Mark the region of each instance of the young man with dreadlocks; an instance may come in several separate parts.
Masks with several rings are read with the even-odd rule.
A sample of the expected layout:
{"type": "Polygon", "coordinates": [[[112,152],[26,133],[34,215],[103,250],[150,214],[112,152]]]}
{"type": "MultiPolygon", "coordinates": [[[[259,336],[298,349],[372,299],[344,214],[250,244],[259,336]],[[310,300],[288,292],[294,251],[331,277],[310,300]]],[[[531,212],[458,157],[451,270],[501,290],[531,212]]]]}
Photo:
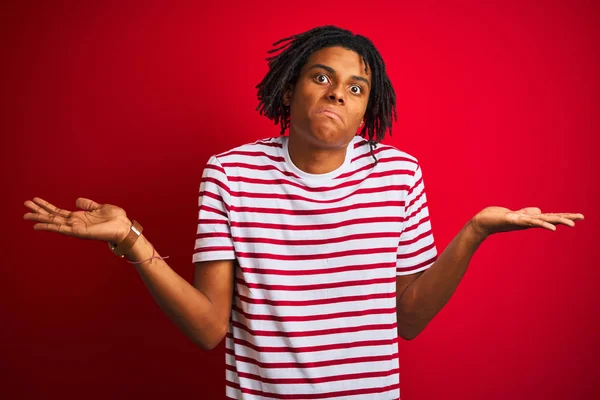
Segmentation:
{"type": "Polygon", "coordinates": [[[120,208],[79,197],[75,204],[86,212],[67,212],[37,198],[24,204],[35,212],[24,217],[40,222],[33,228],[119,243],[136,233],[138,238],[126,252],[161,308],[194,342],[209,350],[226,338],[226,397],[237,399],[399,399],[398,336],[408,340],[417,336],[450,298],[466,270],[474,251],[491,233],[537,227],[555,230],[555,224],[573,225],[582,214],[543,214],[535,207],[512,211],[499,207],[487,207],[471,219],[438,257],[430,224],[422,172],[416,158],[389,145],[378,145],[396,117],[395,95],[380,54],[368,38],[328,25],[278,41],[269,62],[269,71],[258,87],[259,111],[281,126],[281,135],[289,128],[289,135],[261,140],[209,158],[200,187],[198,228],[193,259],[196,269],[193,287],[170,268],[120,208]]]}

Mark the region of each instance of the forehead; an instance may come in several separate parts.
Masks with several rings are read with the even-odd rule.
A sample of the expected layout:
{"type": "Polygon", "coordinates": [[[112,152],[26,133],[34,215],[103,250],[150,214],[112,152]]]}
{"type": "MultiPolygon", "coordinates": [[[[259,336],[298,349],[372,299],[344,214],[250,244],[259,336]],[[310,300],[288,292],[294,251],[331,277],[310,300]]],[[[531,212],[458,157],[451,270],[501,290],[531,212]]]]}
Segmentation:
{"type": "Polygon", "coordinates": [[[360,55],[354,51],[341,47],[335,46],[337,47],[328,47],[320,49],[312,53],[303,67],[303,71],[305,71],[315,64],[322,64],[332,68],[339,74],[355,75],[359,76],[368,77],[370,76],[370,67],[368,72],[365,73],[366,65],[360,55]]]}

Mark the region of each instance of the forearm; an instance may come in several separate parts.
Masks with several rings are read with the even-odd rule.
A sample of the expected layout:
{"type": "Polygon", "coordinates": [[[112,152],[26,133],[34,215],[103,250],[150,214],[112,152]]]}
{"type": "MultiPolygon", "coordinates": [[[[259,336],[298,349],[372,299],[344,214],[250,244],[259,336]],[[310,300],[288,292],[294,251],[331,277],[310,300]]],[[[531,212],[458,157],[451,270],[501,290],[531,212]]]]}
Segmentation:
{"type": "Polygon", "coordinates": [[[448,301],[451,297],[465,273],[472,257],[484,238],[474,228],[470,220],[461,230],[441,254],[431,267],[409,285],[399,296],[397,304],[398,323],[400,336],[406,339],[411,339],[417,336],[448,301]]]}
{"type": "MultiPolygon", "coordinates": [[[[222,339],[225,328],[215,318],[216,313],[212,312],[212,303],[205,295],[171,269],[163,259],[154,259],[138,264],[133,264],[158,305],[176,325],[185,334],[195,343],[206,349],[210,349],[216,346],[222,339]]],[[[125,257],[131,261],[138,262],[152,257],[153,247],[142,233],[125,257]]],[[[154,255],[160,257],[156,250],[154,255]]]]}

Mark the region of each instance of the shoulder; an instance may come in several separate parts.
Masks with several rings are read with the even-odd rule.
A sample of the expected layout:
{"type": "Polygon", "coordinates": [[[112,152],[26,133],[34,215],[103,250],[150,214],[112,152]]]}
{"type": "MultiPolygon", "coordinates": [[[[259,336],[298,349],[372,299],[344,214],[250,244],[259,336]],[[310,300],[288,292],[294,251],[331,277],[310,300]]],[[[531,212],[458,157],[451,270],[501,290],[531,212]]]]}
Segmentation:
{"type": "Polygon", "coordinates": [[[241,145],[224,152],[211,156],[206,166],[214,165],[221,169],[224,174],[228,176],[246,175],[251,170],[253,175],[258,171],[269,170],[275,168],[281,168],[285,162],[285,158],[283,154],[283,137],[274,137],[258,140],[254,142],[241,145]]]}
{"type": "Polygon", "coordinates": [[[241,157],[253,157],[264,155],[269,155],[276,156],[281,152],[282,146],[282,137],[272,137],[259,140],[254,142],[241,145],[221,153],[213,156],[216,159],[221,163],[226,162],[232,159],[237,159],[241,157]]]}
{"type": "Polygon", "coordinates": [[[356,154],[353,160],[364,159],[366,162],[373,161],[373,155],[377,160],[379,165],[382,167],[386,165],[392,168],[396,168],[400,167],[414,171],[418,168],[419,164],[418,158],[390,144],[379,143],[373,148],[372,155],[371,153],[371,147],[366,139],[359,136],[357,136],[354,141],[355,141],[354,150],[356,154]]]}

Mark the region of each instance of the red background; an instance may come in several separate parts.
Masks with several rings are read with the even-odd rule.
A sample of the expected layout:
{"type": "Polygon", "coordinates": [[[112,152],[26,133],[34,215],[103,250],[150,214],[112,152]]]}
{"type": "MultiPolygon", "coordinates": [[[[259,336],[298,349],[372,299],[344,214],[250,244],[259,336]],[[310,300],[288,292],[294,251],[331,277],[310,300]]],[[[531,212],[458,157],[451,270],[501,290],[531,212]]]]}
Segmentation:
{"type": "Polygon", "coordinates": [[[429,2],[264,2],[254,5],[147,2],[3,2],[1,22],[3,231],[0,288],[0,398],[45,398],[54,393],[62,398],[220,398],[224,392],[224,346],[207,353],[196,347],[162,314],[132,266],[112,255],[104,244],[33,230],[31,221],[23,221],[24,201],[39,196],[62,208],[73,209],[78,196],[121,206],[144,226],[145,233],[175,271],[191,282],[197,196],[202,170],[209,156],[250,141],[278,135],[278,128],[256,112],[256,86],[266,71],[265,53],[276,40],[324,24],[336,24],[370,37],[382,53],[397,93],[399,120],[388,142],[417,157],[423,167],[437,247],[441,252],[467,220],[486,205],[537,206],[548,212],[583,212],[587,218],[572,229],[560,226],[556,233],[538,229],[493,236],[480,247],[454,297],[416,340],[400,343],[402,400],[443,399],[600,399],[599,340],[600,273],[593,248],[599,237],[598,146],[600,91],[600,8],[597,2],[504,2],[436,4],[429,2]]]}

